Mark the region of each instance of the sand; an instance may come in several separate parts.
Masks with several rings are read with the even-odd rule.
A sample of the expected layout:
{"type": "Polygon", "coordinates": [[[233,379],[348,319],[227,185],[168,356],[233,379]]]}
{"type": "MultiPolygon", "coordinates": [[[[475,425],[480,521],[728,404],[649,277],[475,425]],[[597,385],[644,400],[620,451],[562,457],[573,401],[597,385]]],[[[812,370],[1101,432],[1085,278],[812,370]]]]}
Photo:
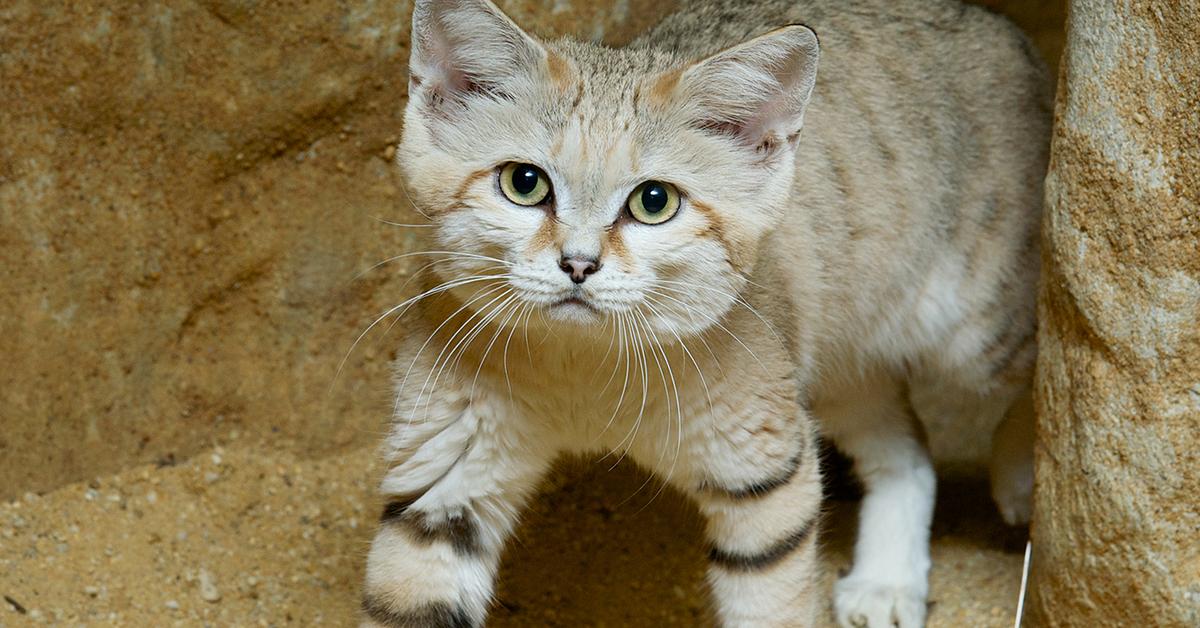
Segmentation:
{"type": "MultiPolygon", "coordinates": [[[[370,447],[310,460],[234,439],[182,462],[165,460],[85,482],[67,485],[39,497],[31,493],[0,507],[0,626],[42,625],[199,626],[352,625],[356,619],[360,573],[380,505],[372,490],[380,469],[370,447]]],[[[578,461],[562,465],[532,507],[505,557],[490,626],[712,626],[703,579],[704,559],[698,514],[678,495],[646,484],[637,469],[578,461]]],[[[944,484],[935,522],[930,627],[1011,626],[1020,580],[1024,531],[1005,529],[991,508],[982,482],[944,484]]],[[[825,523],[823,542],[828,585],[835,573],[846,568],[855,502],[834,500],[825,523]]]]}

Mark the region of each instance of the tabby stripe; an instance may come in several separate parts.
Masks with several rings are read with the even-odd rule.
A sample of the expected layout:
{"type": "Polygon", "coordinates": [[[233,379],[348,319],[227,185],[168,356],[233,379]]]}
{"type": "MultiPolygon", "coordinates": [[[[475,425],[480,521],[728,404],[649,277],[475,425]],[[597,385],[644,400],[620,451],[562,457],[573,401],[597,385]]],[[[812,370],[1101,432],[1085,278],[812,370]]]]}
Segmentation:
{"type": "Polygon", "coordinates": [[[459,555],[477,555],[482,552],[477,524],[471,513],[451,514],[444,521],[432,522],[426,513],[409,509],[415,499],[407,498],[390,502],[385,507],[380,520],[383,524],[397,527],[406,531],[418,541],[428,544],[439,541],[450,544],[459,555]]]}
{"type": "Polygon", "coordinates": [[[710,483],[704,487],[710,492],[718,493],[725,497],[736,500],[761,497],[789,483],[799,470],[802,462],[803,450],[789,461],[786,469],[780,475],[737,488],[731,488],[720,486],[710,483]]]}
{"type": "Polygon", "coordinates": [[[388,628],[471,628],[475,625],[465,611],[443,602],[426,604],[421,608],[408,611],[396,611],[375,597],[367,594],[362,601],[362,610],[371,620],[388,628]]]}
{"type": "Polygon", "coordinates": [[[1010,346],[1006,352],[997,360],[992,363],[990,375],[994,377],[1003,373],[1008,370],[1017,359],[1022,356],[1031,345],[1036,336],[1036,329],[1032,329],[1025,334],[1020,340],[1010,346]]]}
{"type": "Polygon", "coordinates": [[[730,571],[746,572],[763,570],[781,561],[794,551],[803,545],[806,540],[811,537],[816,527],[818,516],[813,516],[804,525],[787,537],[781,540],[762,552],[755,554],[745,554],[725,551],[715,547],[710,550],[709,561],[715,565],[730,571]]]}

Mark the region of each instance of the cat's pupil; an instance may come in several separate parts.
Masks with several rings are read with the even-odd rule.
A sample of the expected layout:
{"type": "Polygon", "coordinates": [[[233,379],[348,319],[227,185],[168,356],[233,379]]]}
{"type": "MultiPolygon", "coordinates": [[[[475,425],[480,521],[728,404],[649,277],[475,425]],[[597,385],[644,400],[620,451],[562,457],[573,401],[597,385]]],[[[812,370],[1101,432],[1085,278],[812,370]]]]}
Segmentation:
{"type": "Polygon", "coordinates": [[[512,184],[514,189],[520,194],[525,195],[533,192],[537,185],[540,176],[537,170],[530,166],[525,165],[521,165],[514,170],[512,176],[512,184]]]}
{"type": "Polygon", "coordinates": [[[645,210],[650,213],[657,213],[665,209],[668,201],[668,196],[666,188],[660,184],[653,183],[645,186],[642,192],[642,205],[645,210]]]}

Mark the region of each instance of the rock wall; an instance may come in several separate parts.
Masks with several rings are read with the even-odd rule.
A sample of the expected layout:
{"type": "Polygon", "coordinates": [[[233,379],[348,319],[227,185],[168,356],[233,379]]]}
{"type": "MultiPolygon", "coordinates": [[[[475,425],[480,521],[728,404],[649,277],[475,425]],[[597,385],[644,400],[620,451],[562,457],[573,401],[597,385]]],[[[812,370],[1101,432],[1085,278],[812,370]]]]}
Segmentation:
{"type": "Polygon", "coordinates": [[[1200,430],[1200,38],[1200,2],[1071,2],[1047,193],[1041,315],[1038,400],[1039,412],[1031,620],[1045,626],[1200,626],[1200,430]]]}
{"type": "MultiPolygon", "coordinates": [[[[204,0],[46,2],[10,0],[0,6],[0,407],[0,499],[105,474],[138,462],[170,462],[235,437],[261,439],[291,451],[317,455],[376,441],[387,407],[389,341],[383,324],[359,344],[336,379],[337,367],[362,329],[388,308],[414,293],[405,282],[418,259],[399,259],[357,276],[377,262],[412,251],[411,231],[379,222],[417,223],[389,164],[405,100],[409,2],[204,0]]],[[[672,1],[503,0],[499,4],[518,21],[546,34],[569,32],[618,43],[671,9],[672,1]]],[[[1059,46],[1061,0],[986,0],[1015,15],[1053,60],[1059,46]]]]}

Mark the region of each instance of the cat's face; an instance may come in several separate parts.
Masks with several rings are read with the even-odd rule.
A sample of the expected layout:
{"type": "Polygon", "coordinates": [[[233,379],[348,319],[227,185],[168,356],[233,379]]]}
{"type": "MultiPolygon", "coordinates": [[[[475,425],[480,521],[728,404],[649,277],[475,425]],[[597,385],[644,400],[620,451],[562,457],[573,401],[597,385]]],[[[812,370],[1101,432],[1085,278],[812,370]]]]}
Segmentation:
{"type": "Polygon", "coordinates": [[[569,42],[541,44],[522,32],[484,0],[430,0],[415,7],[410,99],[399,159],[415,204],[433,221],[432,247],[448,257],[431,267],[478,313],[508,324],[537,309],[548,319],[585,325],[606,325],[615,320],[643,334],[685,335],[713,326],[738,299],[765,233],[777,219],[792,180],[795,138],[812,84],[816,58],[815,40],[807,29],[779,31],[692,65],[646,49],[614,50],[569,42]]]}

